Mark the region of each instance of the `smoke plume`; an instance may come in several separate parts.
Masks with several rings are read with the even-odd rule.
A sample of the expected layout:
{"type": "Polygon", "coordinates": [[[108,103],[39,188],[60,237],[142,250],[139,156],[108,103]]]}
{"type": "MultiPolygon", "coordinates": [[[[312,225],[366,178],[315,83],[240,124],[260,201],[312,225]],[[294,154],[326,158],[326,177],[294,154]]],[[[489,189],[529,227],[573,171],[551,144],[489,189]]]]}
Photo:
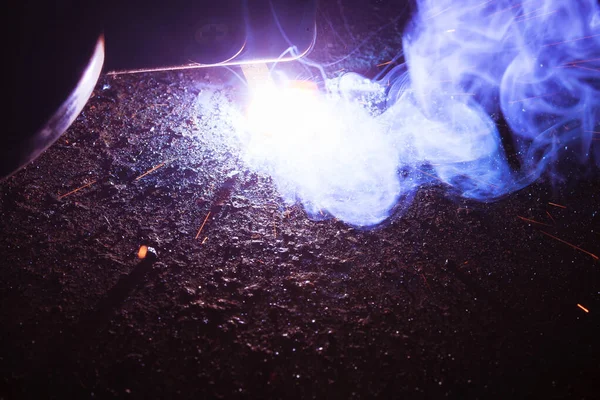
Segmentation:
{"type": "Polygon", "coordinates": [[[385,220],[396,205],[408,202],[417,188],[431,182],[444,182],[457,195],[481,201],[490,201],[525,187],[545,175],[555,177],[561,160],[567,159],[586,164],[600,165],[600,38],[600,9],[596,0],[418,0],[416,9],[403,38],[404,62],[375,83],[353,73],[328,81],[328,94],[321,98],[311,98],[294,109],[284,107],[282,99],[270,104],[270,119],[275,115],[281,124],[260,128],[267,138],[244,135],[247,162],[273,177],[284,197],[291,201],[301,200],[312,217],[327,214],[356,226],[373,226],[385,220]],[[511,164],[497,126],[504,120],[510,131],[508,142],[513,150],[511,164]],[[384,104],[382,108],[367,106],[384,104]]]}

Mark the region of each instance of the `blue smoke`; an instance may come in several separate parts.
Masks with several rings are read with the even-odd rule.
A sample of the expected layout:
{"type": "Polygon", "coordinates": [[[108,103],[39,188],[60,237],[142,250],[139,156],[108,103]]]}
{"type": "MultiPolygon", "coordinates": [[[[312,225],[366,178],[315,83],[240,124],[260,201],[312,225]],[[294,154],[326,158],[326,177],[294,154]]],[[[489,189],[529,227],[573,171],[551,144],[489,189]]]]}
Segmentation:
{"type": "Polygon", "coordinates": [[[463,196],[483,201],[492,200],[532,183],[566,152],[574,153],[580,162],[586,162],[593,152],[595,163],[600,165],[600,148],[593,140],[600,121],[600,11],[596,0],[563,1],[559,0],[461,0],[419,0],[417,12],[403,39],[403,45],[408,78],[393,81],[391,91],[393,104],[388,110],[401,125],[411,113],[415,123],[427,124],[437,120],[445,128],[414,135],[413,142],[419,150],[419,160],[432,163],[439,178],[459,191],[463,196]],[[512,171],[508,164],[492,116],[501,113],[509,124],[520,167],[519,171],[512,171]],[[459,152],[443,155],[453,146],[460,148],[459,152]]]}
{"type": "MultiPolygon", "coordinates": [[[[246,159],[272,176],[284,197],[291,201],[300,200],[313,218],[320,218],[324,213],[356,226],[371,227],[387,219],[394,208],[408,205],[417,187],[434,182],[445,182],[457,195],[481,201],[491,201],[527,186],[546,174],[553,173],[558,161],[566,158],[600,165],[600,13],[597,0],[417,0],[417,8],[403,38],[404,63],[376,82],[370,82],[354,73],[327,81],[330,106],[318,106],[336,113],[335,131],[345,133],[306,145],[287,141],[260,142],[246,159]],[[508,125],[517,162],[509,162],[497,125],[502,116],[508,125]],[[366,107],[377,103],[384,103],[383,109],[366,107]]],[[[304,117],[294,125],[307,137],[323,137],[304,117]]]]}

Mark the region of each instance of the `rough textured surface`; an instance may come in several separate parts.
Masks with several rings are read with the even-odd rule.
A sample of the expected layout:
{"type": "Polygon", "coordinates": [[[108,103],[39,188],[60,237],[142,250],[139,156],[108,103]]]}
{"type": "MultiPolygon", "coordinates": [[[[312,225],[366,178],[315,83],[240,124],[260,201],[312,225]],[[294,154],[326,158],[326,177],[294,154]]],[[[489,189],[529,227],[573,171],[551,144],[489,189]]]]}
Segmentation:
{"type": "MultiPolygon", "coordinates": [[[[452,200],[444,187],[421,188],[406,214],[372,231],[359,231],[334,220],[316,222],[307,219],[301,207],[282,204],[268,177],[254,175],[241,164],[229,127],[215,122],[223,107],[206,108],[208,95],[224,107],[236,103],[243,89],[226,69],[102,78],[84,112],[64,137],[32,164],[0,185],[0,265],[0,398],[321,398],[574,398],[597,399],[600,321],[599,264],[597,259],[541,232],[567,241],[594,254],[600,254],[600,224],[597,177],[557,189],[541,183],[491,205],[452,200]],[[158,251],[157,261],[138,261],[136,252],[143,243],[158,251]]],[[[333,59],[321,42],[329,37],[326,25],[314,56],[333,59]]],[[[341,17],[335,7],[321,15],[322,25],[341,17]]],[[[377,40],[370,51],[381,55],[377,40]]],[[[351,44],[361,40],[345,37],[351,44]]]]}

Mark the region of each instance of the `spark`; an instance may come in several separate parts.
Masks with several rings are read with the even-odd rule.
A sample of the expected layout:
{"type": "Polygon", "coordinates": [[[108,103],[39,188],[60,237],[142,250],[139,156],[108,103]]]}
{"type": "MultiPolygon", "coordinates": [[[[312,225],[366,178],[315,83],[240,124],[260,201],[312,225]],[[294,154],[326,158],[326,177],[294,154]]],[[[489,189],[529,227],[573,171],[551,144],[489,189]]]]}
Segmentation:
{"type": "Polygon", "coordinates": [[[582,305],[578,303],[577,302],[577,306],[582,310],[587,313],[589,313],[589,310],[585,307],[582,305]]]}
{"type": "Polygon", "coordinates": [[[211,213],[210,211],[209,211],[206,216],[195,237],[195,240],[197,240],[201,233],[211,213]]]}
{"type": "Polygon", "coordinates": [[[582,37],[576,39],[568,40],[552,43],[542,46],[543,47],[548,47],[566,43],[578,41],[592,38],[600,36],[600,34],[597,34],[593,35],[582,37]]]}
{"type": "Polygon", "coordinates": [[[483,6],[492,2],[496,0],[488,0],[484,2],[474,6],[471,8],[473,9],[483,6]]]}
{"type": "Polygon", "coordinates": [[[579,64],[583,64],[600,60],[600,58],[593,58],[591,59],[581,60],[569,62],[565,64],[556,66],[555,68],[561,68],[574,67],[582,69],[597,71],[597,69],[587,67],[579,65],[579,64]]]}
{"type": "Polygon", "coordinates": [[[552,225],[544,223],[520,216],[516,216],[519,218],[524,221],[528,222],[545,226],[551,227],[552,225]]]}
{"type": "Polygon", "coordinates": [[[548,204],[559,208],[566,209],[567,207],[563,205],[551,202],[548,202],[548,204]]]}
{"type": "Polygon", "coordinates": [[[456,31],[456,29],[449,29],[445,31],[447,32],[445,33],[452,33],[456,31]]]}
{"type": "Polygon", "coordinates": [[[555,67],[558,68],[564,68],[568,67],[581,69],[586,70],[594,71],[596,72],[600,72],[600,69],[591,68],[578,65],[562,65],[560,66],[555,67]]]}
{"type": "Polygon", "coordinates": [[[432,292],[431,288],[424,274],[422,272],[421,275],[426,285],[430,292],[432,292]]]}
{"type": "Polygon", "coordinates": [[[528,100],[540,98],[552,96],[558,93],[550,93],[550,94],[535,96],[517,100],[510,101],[509,104],[513,104],[521,102],[528,100]]]}
{"type": "Polygon", "coordinates": [[[516,17],[518,19],[528,16],[531,16],[529,15],[534,14],[540,11],[543,8],[539,8],[537,9],[527,13],[522,14],[516,17]]]}
{"type": "Polygon", "coordinates": [[[488,17],[494,16],[494,15],[502,13],[519,7],[522,5],[520,4],[516,4],[516,5],[497,11],[489,15],[488,17]]]}
{"type": "Polygon", "coordinates": [[[434,18],[438,16],[451,9],[453,7],[451,6],[450,6],[445,9],[444,9],[437,13],[427,18],[426,21],[434,18]]]}
{"type": "Polygon", "coordinates": [[[93,181],[69,192],[59,196],[58,199],[61,199],[77,192],[88,187],[97,182],[97,180],[95,180],[93,181]]]}
{"type": "Polygon", "coordinates": [[[388,65],[392,63],[394,61],[389,61],[375,65],[378,67],[380,67],[388,65]]]}
{"type": "Polygon", "coordinates": [[[564,65],[565,66],[567,66],[577,64],[585,63],[595,61],[600,61],[600,58],[594,58],[590,59],[574,61],[570,62],[564,65]]]}
{"type": "Polygon", "coordinates": [[[556,222],[554,218],[552,216],[547,210],[546,213],[550,219],[551,219],[554,224],[556,224],[556,222]]]}
{"type": "Polygon", "coordinates": [[[526,18],[520,18],[520,17],[514,22],[522,22],[531,20],[537,18],[553,14],[557,12],[557,10],[556,10],[542,14],[536,15],[526,18]]]}
{"type": "MultiPolygon", "coordinates": [[[[417,169],[417,171],[421,172],[423,174],[440,181],[441,182],[447,184],[442,179],[437,176],[434,175],[426,172],[420,169],[417,169]]],[[[451,186],[453,185],[448,184],[451,186]]]]}
{"type": "Polygon", "coordinates": [[[208,236],[206,237],[205,237],[201,244],[203,244],[208,240],[208,236]]]}
{"type": "Polygon", "coordinates": [[[165,165],[164,161],[163,163],[157,165],[136,178],[133,180],[135,181],[139,180],[151,173],[164,166],[165,165]]]}
{"type": "Polygon", "coordinates": [[[550,234],[544,231],[539,231],[546,235],[567,245],[590,256],[596,260],[596,261],[600,260],[600,257],[577,246],[557,237],[550,234]]]}

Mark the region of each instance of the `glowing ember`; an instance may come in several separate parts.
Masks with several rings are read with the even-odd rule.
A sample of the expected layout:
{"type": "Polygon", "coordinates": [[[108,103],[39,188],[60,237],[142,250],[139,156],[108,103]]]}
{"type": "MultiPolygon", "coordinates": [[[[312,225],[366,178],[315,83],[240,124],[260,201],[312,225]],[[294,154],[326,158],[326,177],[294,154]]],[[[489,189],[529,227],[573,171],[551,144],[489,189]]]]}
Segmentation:
{"type": "Polygon", "coordinates": [[[139,259],[143,259],[146,258],[148,251],[148,247],[145,245],[141,245],[139,249],[137,255],[139,259]]]}
{"type": "Polygon", "coordinates": [[[580,304],[577,304],[578,307],[582,310],[587,313],[589,313],[589,310],[587,308],[580,304]]]}

